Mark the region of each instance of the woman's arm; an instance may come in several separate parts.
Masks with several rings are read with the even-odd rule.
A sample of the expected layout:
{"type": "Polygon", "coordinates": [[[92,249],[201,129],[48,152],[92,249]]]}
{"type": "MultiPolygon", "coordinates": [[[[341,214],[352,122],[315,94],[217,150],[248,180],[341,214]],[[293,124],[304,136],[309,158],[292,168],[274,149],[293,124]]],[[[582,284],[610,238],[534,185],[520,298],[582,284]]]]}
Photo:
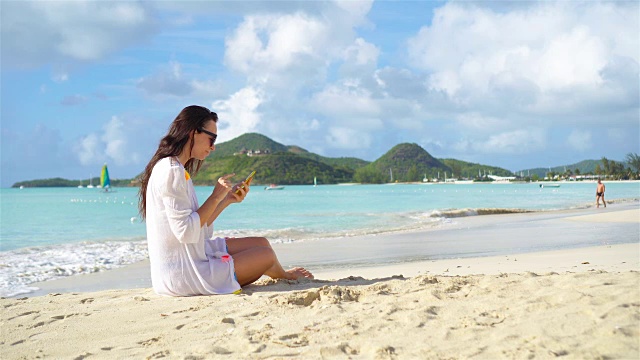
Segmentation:
{"type": "Polygon", "coordinates": [[[242,202],[246,196],[249,190],[249,186],[244,182],[236,185],[232,189],[226,196],[223,200],[219,202],[212,215],[208,219],[206,224],[210,226],[226,207],[234,203],[242,202]]]}
{"type": "Polygon", "coordinates": [[[229,174],[219,178],[212,193],[197,211],[200,218],[200,223],[201,227],[206,224],[210,225],[212,221],[208,221],[211,217],[216,218],[222,210],[217,211],[217,209],[224,200],[227,199],[233,187],[228,178],[234,176],[234,174],[229,174]]]}

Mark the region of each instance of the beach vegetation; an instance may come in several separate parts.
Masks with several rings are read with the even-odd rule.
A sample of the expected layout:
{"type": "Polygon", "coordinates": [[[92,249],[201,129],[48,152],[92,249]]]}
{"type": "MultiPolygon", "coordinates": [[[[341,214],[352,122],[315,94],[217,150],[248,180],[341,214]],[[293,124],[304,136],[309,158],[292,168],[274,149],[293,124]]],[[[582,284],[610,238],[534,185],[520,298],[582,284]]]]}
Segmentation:
{"type": "MultiPolygon", "coordinates": [[[[255,133],[247,133],[224,143],[218,144],[198,173],[193,176],[194,185],[209,185],[225,174],[236,173],[236,180],[241,180],[252,171],[257,171],[253,184],[271,184],[296,185],[313,184],[315,177],[318,184],[361,183],[378,184],[392,182],[418,182],[451,179],[466,179],[481,182],[493,181],[488,175],[507,177],[514,176],[511,171],[498,167],[448,158],[437,159],[416,143],[404,143],[396,145],[378,159],[372,162],[352,157],[325,157],[308,151],[300,146],[281,144],[263,135],[255,133]]],[[[556,167],[522,170],[515,173],[521,175],[516,181],[534,181],[581,180],[601,177],[606,180],[617,180],[640,179],[640,157],[634,153],[628,153],[624,162],[611,160],[603,157],[599,160],[585,160],[575,164],[556,167]]],[[[12,187],[75,187],[81,184],[89,184],[88,180],[71,180],[60,178],[52,178],[17,182],[12,187]]],[[[111,187],[140,186],[136,179],[111,179],[111,187]]],[[[99,178],[95,177],[91,180],[95,184],[99,183],[99,178]]]]}
{"type": "Polygon", "coordinates": [[[628,153],[625,158],[625,160],[629,165],[635,172],[636,174],[640,172],[640,157],[638,154],[634,153],[628,153]]]}
{"type": "MultiPolygon", "coordinates": [[[[12,187],[16,188],[21,186],[26,187],[76,187],[79,185],[87,186],[90,182],[89,180],[71,180],[58,177],[53,178],[30,180],[15,183],[12,187]]],[[[132,181],[131,179],[114,179],[110,179],[111,187],[123,187],[130,186],[132,181]]],[[[100,177],[95,177],[90,181],[94,184],[100,184],[100,177]]]]}

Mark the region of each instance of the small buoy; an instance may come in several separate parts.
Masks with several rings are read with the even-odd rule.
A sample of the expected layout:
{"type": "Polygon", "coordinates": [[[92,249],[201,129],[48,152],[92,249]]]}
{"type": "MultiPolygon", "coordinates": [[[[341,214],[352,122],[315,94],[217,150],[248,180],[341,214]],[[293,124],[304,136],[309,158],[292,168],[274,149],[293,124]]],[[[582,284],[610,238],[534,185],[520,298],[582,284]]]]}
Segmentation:
{"type": "Polygon", "coordinates": [[[133,223],[137,221],[137,218],[135,217],[131,217],[130,220],[131,223],[133,223]]]}

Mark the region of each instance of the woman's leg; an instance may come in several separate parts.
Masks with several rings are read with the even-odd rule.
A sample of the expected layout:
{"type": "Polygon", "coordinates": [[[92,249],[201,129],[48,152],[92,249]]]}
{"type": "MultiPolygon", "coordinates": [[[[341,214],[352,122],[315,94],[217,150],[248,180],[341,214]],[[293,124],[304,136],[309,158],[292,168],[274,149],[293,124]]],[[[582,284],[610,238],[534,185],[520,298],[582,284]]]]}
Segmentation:
{"type": "Polygon", "coordinates": [[[245,250],[257,247],[266,247],[271,249],[271,245],[267,239],[263,237],[249,237],[239,238],[227,237],[225,239],[229,254],[234,255],[245,250]]]}
{"type": "Polygon", "coordinates": [[[233,256],[234,260],[236,275],[240,284],[243,285],[249,284],[259,279],[263,274],[275,279],[282,278],[294,280],[301,277],[314,278],[310,272],[303,268],[298,267],[285,271],[281,265],[275,253],[267,239],[262,237],[248,237],[246,238],[227,238],[226,243],[228,248],[228,252],[233,256]]]}

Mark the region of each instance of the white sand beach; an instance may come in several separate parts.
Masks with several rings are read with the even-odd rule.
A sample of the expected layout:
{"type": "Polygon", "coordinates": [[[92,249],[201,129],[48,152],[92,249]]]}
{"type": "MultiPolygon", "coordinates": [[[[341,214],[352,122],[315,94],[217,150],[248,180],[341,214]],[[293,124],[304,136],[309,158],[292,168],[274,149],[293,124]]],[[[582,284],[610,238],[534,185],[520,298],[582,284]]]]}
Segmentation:
{"type": "MultiPolygon", "coordinates": [[[[478,236],[491,236],[489,245],[504,237],[509,237],[530,222],[543,238],[555,230],[555,239],[609,231],[618,227],[600,228],[598,224],[622,227],[614,236],[633,237],[626,242],[583,247],[574,245],[561,250],[516,252],[489,256],[469,256],[453,259],[430,259],[384,264],[372,260],[375,266],[345,266],[340,262],[314,270],[317,280],[289,281],[264,280],[245,288],[242,294],[177,298],[157,296],[145,282],[145,263],[101,274],[49,282],[48,295],[1,299],[2,338],[0,342],[0,357],[4,359],[33,358],[132,358],[337,359],[550,358],[561,357],[573,359],[596,358],[635,359],[640,358],[640,245],[638,241],[640,209],[610,206],[606,211],[580,210],[546,214],[526,214],[471,217],[449,230],[429,233],[429,237],[464,239],[469,231],[478,236]],[[495,223],[500,225],[483,234],[481,229],[495,223]]],[[[303,257],[291,253],[304,251],[308,257],[326,244],[310,243],[279,247],[287,264],[299,263],[303,257]]],[[[338,249],[346,257],[366,240],[374,250],[360,252],[372,259],[379,237],[357,240],[338,249]]],[[[388,234],[401,250],[407,239],[426,236],[422,233],[388,234]]],[[[330,261],[332,256],[319,252],[318,261],[330,261]]]]}

